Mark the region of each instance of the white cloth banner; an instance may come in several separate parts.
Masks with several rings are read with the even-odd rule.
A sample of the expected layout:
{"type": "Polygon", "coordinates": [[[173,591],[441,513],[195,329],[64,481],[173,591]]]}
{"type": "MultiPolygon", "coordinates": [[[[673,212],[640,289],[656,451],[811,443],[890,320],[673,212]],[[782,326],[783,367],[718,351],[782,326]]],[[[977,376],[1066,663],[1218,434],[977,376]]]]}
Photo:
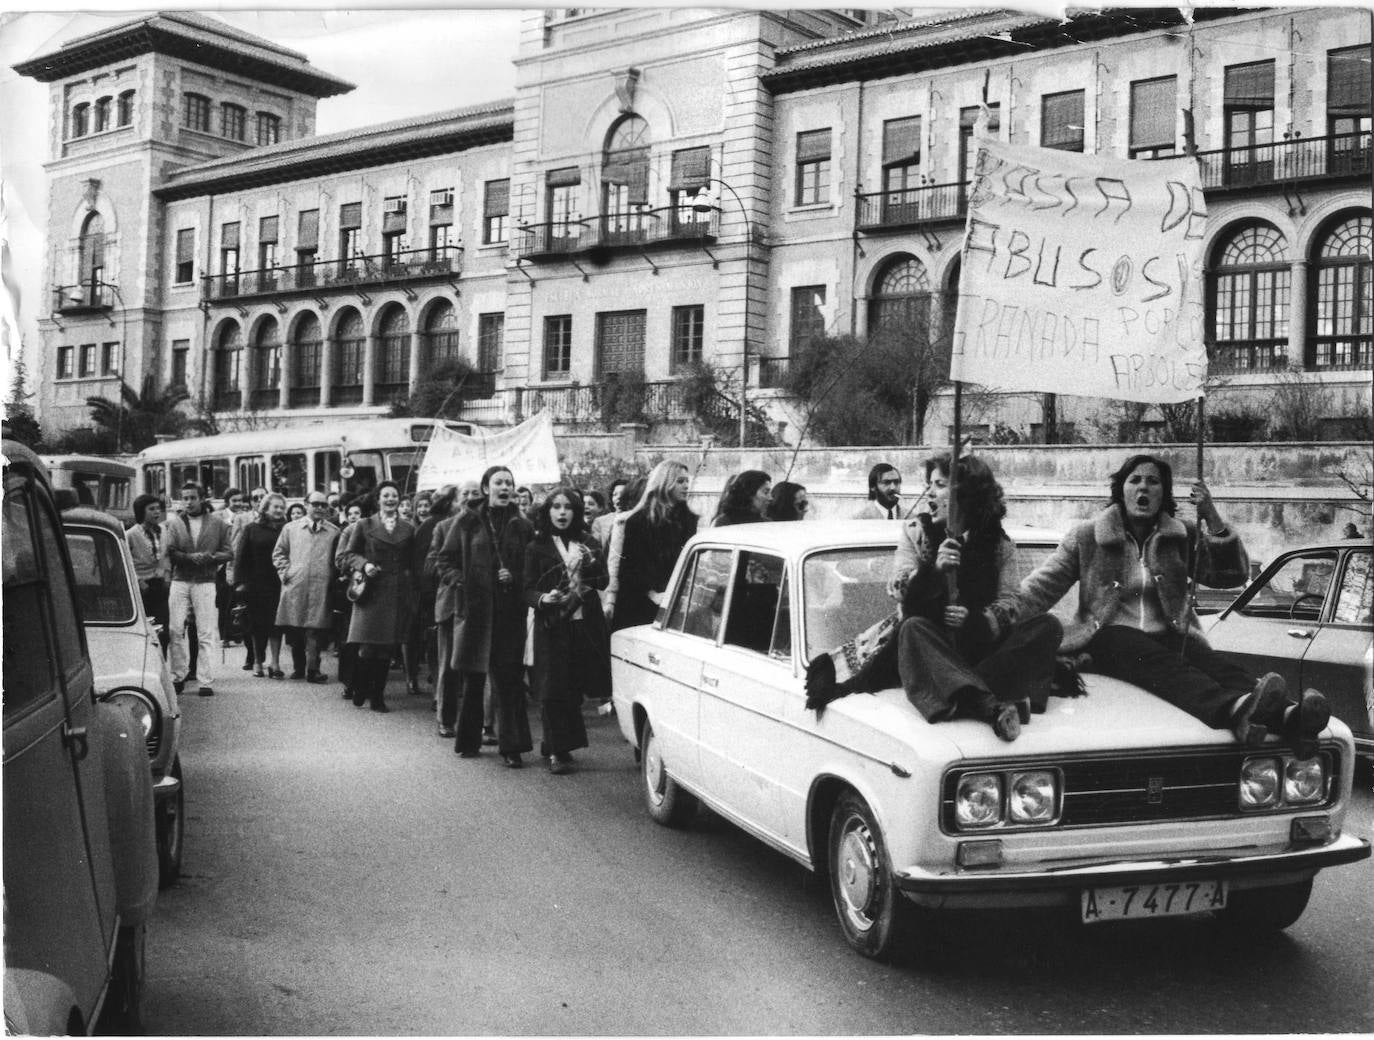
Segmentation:
{"type": "Polygon", "coordinates": [[[1201,398],[1207,370],[1204,330],[1203,234],[1207,214],[1196,161],[1190,158],[1152,161],[1125,160],[1010,144],[980,138],[962,253],[958,306],[952,344],[950,378],[998,391],[1038,391],[1156,403],[1174,403],[1201,398]]]}
{"type": "Polygon", "coordinates": [[[467,436],[437,426],[427,448],[417,478],[417,490],[435,489],[447,484],[459,485],[466,480],[479,480],[487,467],[498,464],[508,467],[520,485],[560,483],[561,475],[551,414],[545,409],[513,428],[467,436]]]}

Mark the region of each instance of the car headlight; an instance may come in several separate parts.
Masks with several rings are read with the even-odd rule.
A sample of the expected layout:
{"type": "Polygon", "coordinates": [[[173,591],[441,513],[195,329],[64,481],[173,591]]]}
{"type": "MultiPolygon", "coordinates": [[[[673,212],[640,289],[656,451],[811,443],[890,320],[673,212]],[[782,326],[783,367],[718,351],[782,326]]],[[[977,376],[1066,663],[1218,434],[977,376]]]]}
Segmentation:
{"type": "Polygon", "coordinates": [[[155,757],[159,746],[160,738],[160,713],[155,702],[144,691],[131,687],[114,689],[100,698],[105,702],[121,704],[129,708],[141,733],[150,757],[155,757]]]}
{"type": "Polygon", "coordinates": [[[1055,774],[1048,771],[1011,773],[1009,786],[1008,813],[1010,822],[1017,824],[1048,822],[1056,817],[1057,795],[1055,774]]]}
{"type": "Polygon", "coordinates": [[[1285,761],[1283,792],[1285,802],[1294,805],[1315,803],[1321,801],[1325,794],[1326,789],[1324,761],[1318,756],[1307,760],[1291,759],[1285,761]]]}
{"type": "Polygon", "coordinates": [[[1279,761],[1271,758],[1249,758],[1242,765],[1239,789],[1241,807],[1250,809],[1271,807],[1278,804],[1281,787],[1279,761]]]}
{"type": "Polygon", "coordinates": [[[975,828],[993,826],[1002,820],[1002,778],[999,774],[969,773],[960,778],[956,791],[955,804],[955,817],[958,827],[975,828]]]}

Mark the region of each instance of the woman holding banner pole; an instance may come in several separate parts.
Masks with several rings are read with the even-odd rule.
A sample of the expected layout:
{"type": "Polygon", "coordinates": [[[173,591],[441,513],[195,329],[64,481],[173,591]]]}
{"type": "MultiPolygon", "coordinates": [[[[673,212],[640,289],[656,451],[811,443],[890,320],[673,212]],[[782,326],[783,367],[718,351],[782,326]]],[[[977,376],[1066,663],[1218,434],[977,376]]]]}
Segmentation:
{"type": "Polygon", "coordinates": [[[1039,568],[1022,582],[1017,599],[1016,613],[1023,618],[1047,611],[1078,582],[1079,604],[1074,623],[1066,628],[1061,652],[1087,652],[1093,670],[1138,685],[1217,729],[1229,729],[1245,746],[1257,746],[1272,732],[1293,745],[1302,758],[1315,754],[1315,740],[1330,718],[1326,697],[1311,689],[1294,698],[1277,672],[1256,678],[1206,643],[1192,605],[1188,584],[1191,561],[1200,583],[1223,588],[1243,583],[1248,576],[1248,558],[1238,536],[1224,523],[1203,480],[1193,483],[1190,498],[1197,508],[1198,523],[1177,519],[1171,466],[1157,455],[1132,455],[1110,478],[1110,505],[1094,517],[1078,524],[1039,568]]]}

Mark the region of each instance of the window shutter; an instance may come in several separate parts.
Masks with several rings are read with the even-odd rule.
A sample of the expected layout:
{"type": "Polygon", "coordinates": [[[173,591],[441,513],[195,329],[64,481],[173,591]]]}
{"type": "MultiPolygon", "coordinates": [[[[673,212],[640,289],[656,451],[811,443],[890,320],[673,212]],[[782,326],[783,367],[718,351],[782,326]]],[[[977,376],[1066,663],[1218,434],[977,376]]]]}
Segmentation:
{"type": "Polygon", "coordinates": [[[1368,45],[1328,51],[1328,93],[1327,108],[1329,115],[1366,116],[1371,115],[1371,49],[1368,45]]]}
{"type": "Polygon", "coordinates": [[[361,202],[342,204],[340,211],[340,230],[360,228],[362,223],[361,202]]]}
{"type": "Polygon", "coordinates": [[[298,219],[297,250],[315,250],[318,246],[319,222],[319,210],[308,210],[299,212],[298,219]]]}
{"type": "Polygon", "coordinates": [[[919,116],[886,120],[883,125],[883,148],[882,159],[883,165],[907,164],[919,161],[921,150],[920,138],[921,128],[921,120],[919,116]]]}
{"type": "Polygon", "coordinates": [[[1174,146],[1176,137],[1175,103],[1176,95],[1176,77],[1170,76],[1157,79],[1132,82],[1131,87],[1131,104],[1130,147],[1133,149],[1174,146]]]}
{"type": "Polygon", "coordinates": [[[509,215],[509,179],[494,181],[486,182],[486,187],[484,203],[484,217],[489,218],[509,215]]]}
{"type": "Polygon", "coordinates": [[[828,127],[820,130],[801,132],[797,134],[797,163],[827,160],[831,157],[831,131],[828,127]]]}
{"type": "Polygon", "coordinates": [[[705,146],[674,151],[672,155],[671,177],[668,187],[670,191],[694,192],[706,186],[710,179],[710,148],[705,146]]]}
{"type": "Polygon", "coordinates": [[[178,264],[193,262],[194,257],[194,229],[180,229],[177,233],[177,245],[176,260],[178,264]]]}
{"type": "Polygon", "coordinates": [[[1041,146],[1049,148],[1082,151],[1084,144],[1084,111],[1085,95],[1083,90],[1044,96],[1042,100],[1041,146]]]}
{"type": "MultiPolygon", "coordinates": [[[[971,106],[960,109],[960,128],[971,128],[975,127],[981,110],[980,106],[971,106]]],[[[988,132],[992,133],[1000,129],[1000,103],[992,103],[988,105],[989,115],[988,132]]]]}
{"type": "Polygon", "coordinates": [[[548,171],[546,178],[546,185],[550,188],[556,188],[580,185],[580,171],[575,166],[548,171]]]}
{"type": "Polygon", "coordinates": [[[261,244],[278,242],[279,238],[278,232],[279,220],[278,216],[262,217],[260,223],[259,240],[261,244]]]}
{"type": "Polygon", "coordinates": [[[1272,108],[1274,100],[1274,60],[1265,61],[1227,67],[1225,71],[1225,105],[1238,106],[1260,108],[1272,108]]]}
{"type": "Polygon", "coordinates": [[[222,225],[221,244],[221,249],[238,249],[240,240],[240,226],[239,222],[229,222],[222,225]]]}
{"type": "Polygon", "coordinates": [[[407,213],[403,210],[398,212],[394,211],[385,213],[383,219],[383,232],[387,233],[404,232],[407,228],[407,213]]]}

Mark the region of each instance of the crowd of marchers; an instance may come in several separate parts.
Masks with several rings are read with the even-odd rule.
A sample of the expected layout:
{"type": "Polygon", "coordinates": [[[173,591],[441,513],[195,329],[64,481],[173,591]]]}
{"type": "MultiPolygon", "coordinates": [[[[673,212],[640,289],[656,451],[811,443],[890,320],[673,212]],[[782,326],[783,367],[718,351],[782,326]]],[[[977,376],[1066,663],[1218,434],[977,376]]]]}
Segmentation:
{"type": "MultiPolygon", "coordinates": [[[[535,749],[526,701],[539,708],[539,755],[554,774],[571,771],[574,752],[588,746],[583,707],[611,708],[611,632],[655,620],[679,555],[701,520],[687,505],[692,478],[687,465],[667,459],[642,476],[614,481],[605,493],[559,485],[538,498],[504,465],[490,466],[479,480],[409,496],[388,480],[355,499],[317,491],[290,509],[280,494],[230,488],[218,513],[197,483],[184,484],[174,516],[155,495],[138,498],[129,539],[146,607],[167,634],[173,680],[180,693],[194,677],[202,696],[214,695],[214,655],[224,636],[244,644],[243,670],[284,681],[283,645],[291,652],[291,680],[328,684],[321,660],[332,646],[343,700],[384,714],[392,670],[403,669],[408,695],[432,697],[437,732],[465,759],[493,746],[505,765],[518,769],[535,749]]],[[[1177,519],[1170,465],[1154,455],[1133,455],[1109,478],[1110,503],[1096,516],[1074,526],[1047,561],[1023,580],[1015,571],[1015,545],[1005,533],[1003,490],[982,458],[938,455],[925,462],[925,487],[914,506],[903,509],[901,473],[884,462],[871,469],[861,518],[901,522],[889,591],[896,603],[893,616],[809,664],[808,703],[815,707],[846,693],[899,684],[928,721],[968,716],[984,720],[1005,740],[1014,740],[1075,662],[1139,685],[1249,745],[1273,731],[1308,747],[1330,717],[1324,696],[1315,690],[1293,696],[1276,673],[1256,678],[1206,644],[1188,595],[1189,580],[1226,585],[1243,581],[1249,561],[1200,480],[1190,490],[1198,522],[1177,519]],[[1074,622],[1066,627],[1047,611],[1077,584],[1079,601],[1074,622]]],[[[729,478],[708,525],[804,520],[811,509],[805,486],[748,469],[729,478]]]]}

